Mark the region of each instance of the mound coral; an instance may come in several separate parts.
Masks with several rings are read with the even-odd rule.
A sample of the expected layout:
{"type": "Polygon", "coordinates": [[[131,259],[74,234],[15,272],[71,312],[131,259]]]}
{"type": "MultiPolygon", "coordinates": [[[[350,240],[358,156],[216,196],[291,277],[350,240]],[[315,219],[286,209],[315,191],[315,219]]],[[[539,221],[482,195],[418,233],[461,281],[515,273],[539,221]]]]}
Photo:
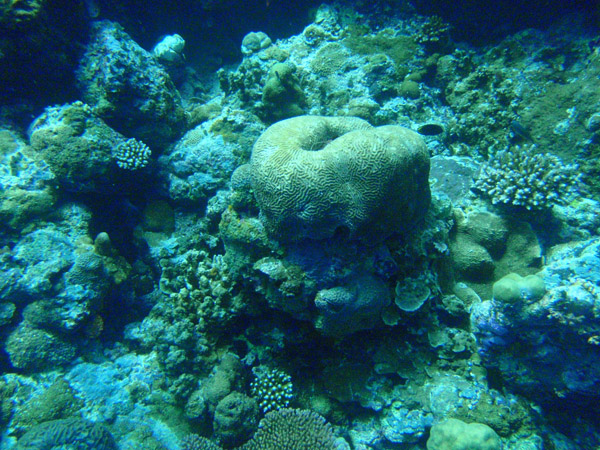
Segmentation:
{"type": "Polygon", "coordinates": [[[339,234],[353,238],[383,239],[393,233],[407,231],[424,216],[430,201],[430,192],[428,183],[429,157],[427,148],[417,133],[399,126],[373,127],[362,119],[351,117],[300,116],[278,122],[267,129],[254,145],[251,161],[253,189],[267,229],[279,240],[292,241],[306,238],[321,239],[339,234]]]}

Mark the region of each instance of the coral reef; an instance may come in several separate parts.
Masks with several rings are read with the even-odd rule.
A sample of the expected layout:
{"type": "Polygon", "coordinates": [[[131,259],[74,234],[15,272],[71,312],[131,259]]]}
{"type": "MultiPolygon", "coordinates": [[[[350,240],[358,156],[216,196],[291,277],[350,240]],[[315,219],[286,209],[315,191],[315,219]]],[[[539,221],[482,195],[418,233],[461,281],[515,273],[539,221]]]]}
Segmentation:
{"type": "Polygon", "coordinates": [[[60,186],[67,191],[87,193],[114,194],[139,189],[139,177],[136,183],[127,171],[119,171],[119,167],[126,169],[139,169],[145,166],[150,155],[149,149],[139,141],[127,139],[107,125],[93,113],[89,105],[79,101],[62,106],[46,108],[45,112],[34,121],[29,129],[29,133],[31,149],[46,163],[60,186]]]}
{"type": "Polygon", "coordinates": [[[515,20],[490,30],[485,48],[456,40],[467,34],[465,24],[439,8],[452,2],[337,0],[315,7],[310,2],[186,0],[176,7],[164,1],[143,9],[134,0],[60,2],[36,0],[0,1],[0,122],[0,433],[2,450],[51,448],[172,449],[405,449],[454,450],[467,448],[519,450],[598,448],[600,261],[600,205],[597,201],[600,144],[600,44],[592,16],[576,11],[555,21],[549,9],[534,29],[514,30],[515,20]]]}
{"type": "Polygon", "coordinates": [[[600,279],[596,265],[598,240],[594,239],[560,249],[550,255],[547,264],[536,277],[518,278],[513,275],[500,281],[494,285],[495,298],[473,306],[471,318],[485,364],[500,371],[505,382],[517,391],[526,393],[544,403],[555,404],[563,399],[595,395],[600,374],[596,368],[598,356],[596,347],[600,330],[594,305],[598,304],[600,279]],[[533,351],[525,357],[516,349],[529,348],[533,351]],[[564,353],[562,345],[568,345],[569,351],[564,353]],[[514,351],[519,352],[520,358],[515,357],[514,351]]]}

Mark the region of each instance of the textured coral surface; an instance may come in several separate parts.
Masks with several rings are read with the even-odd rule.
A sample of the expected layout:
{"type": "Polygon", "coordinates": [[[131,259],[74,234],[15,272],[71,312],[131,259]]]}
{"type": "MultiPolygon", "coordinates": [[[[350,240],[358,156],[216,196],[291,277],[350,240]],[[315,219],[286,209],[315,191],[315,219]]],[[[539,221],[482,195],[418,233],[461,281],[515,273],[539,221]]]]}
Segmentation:
{"type": "Polygon", "coordinates": [[[252,155],[253,183],[255,194],[268,228],[276,237],[286,240],[330,237],[337,233],[347,233],[351,236],[364,237],[369,240],[388,235],[392,232],[410,229],[426,212],[430,196],[428,183],[429,155],[423,141],[415,132],[399,126],[372,127],[361,119],[350,117],[336,117],[300,116],[279,122],[268,128],[255,144],[252,155]]]}

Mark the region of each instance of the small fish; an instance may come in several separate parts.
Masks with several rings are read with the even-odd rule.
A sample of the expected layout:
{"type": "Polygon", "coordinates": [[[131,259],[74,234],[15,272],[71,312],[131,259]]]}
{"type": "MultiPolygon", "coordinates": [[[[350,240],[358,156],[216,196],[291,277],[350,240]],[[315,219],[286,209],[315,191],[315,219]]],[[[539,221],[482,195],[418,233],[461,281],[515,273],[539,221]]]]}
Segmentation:
{"type": "Polygon", "coordinates": [[[511,141],[529,141],[533,143],[534,139],[528,129],[523,126],[522,124],[515,120],[510,123],[510,129],[513,135],[511,141]]]}

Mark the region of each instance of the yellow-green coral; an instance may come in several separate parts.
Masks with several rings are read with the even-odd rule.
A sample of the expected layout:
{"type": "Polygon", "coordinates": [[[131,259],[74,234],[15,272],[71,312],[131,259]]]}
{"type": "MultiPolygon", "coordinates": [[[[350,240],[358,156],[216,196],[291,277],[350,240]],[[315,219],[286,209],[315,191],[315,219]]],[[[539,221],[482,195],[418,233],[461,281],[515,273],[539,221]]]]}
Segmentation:
{"type": "Polygon", "coordinates": [[[394,232],[402,232],[412,227],[424,214],[429,204],[430,194],[428,183],[429,161],[428,151],[423,141],[415,132],[399,126],[373,127],[363,120],[353,117],[300,116],[276,123],[266,130],[254,146],[251,160],[253,189],[267,230],[280,240],[296,240],[306,238],[320,239],[330,237],[337,233],[373,241],[384,238],[394,232]]]}

